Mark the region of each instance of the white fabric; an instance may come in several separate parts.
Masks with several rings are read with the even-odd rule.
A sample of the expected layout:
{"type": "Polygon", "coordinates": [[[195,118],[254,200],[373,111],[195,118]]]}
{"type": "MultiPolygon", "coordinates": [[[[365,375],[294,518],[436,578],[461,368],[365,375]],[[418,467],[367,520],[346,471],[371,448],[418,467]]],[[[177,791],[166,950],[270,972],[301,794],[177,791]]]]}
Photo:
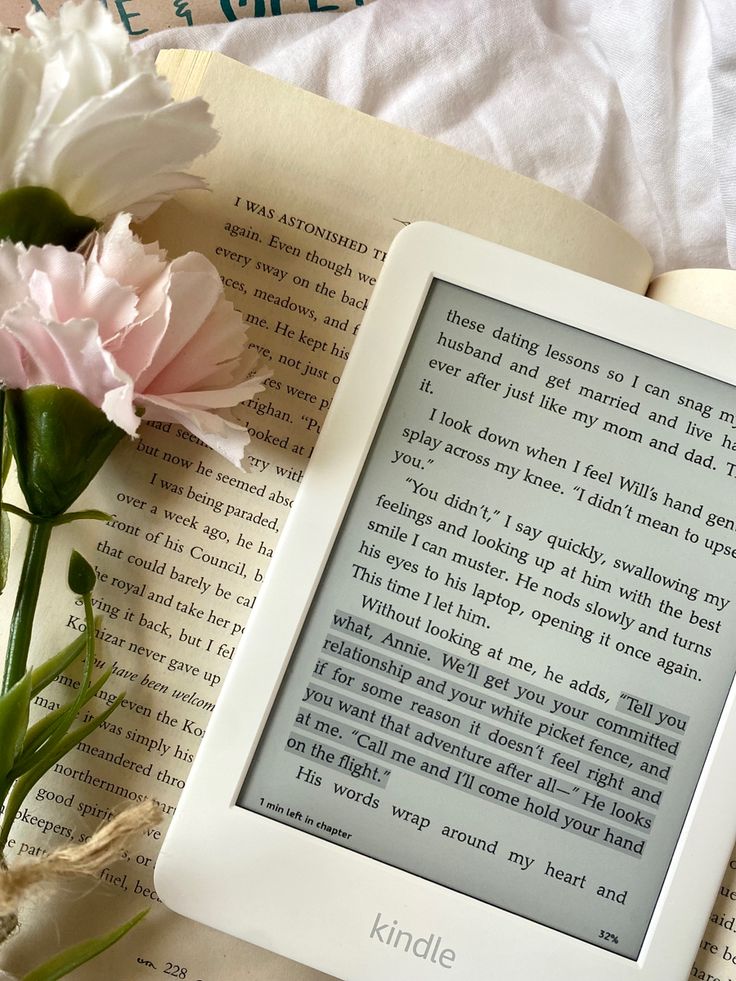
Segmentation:
{"type": "Polygon", "coordinates": [[[458,147],[560,189],[591,204],[628,228],[651,251],[656,272],[689,266],[736,267],[736,2],[730,0],[496,0],[378,0],[342,14],[300,14],[163,32],[137,42],[142,48],[191,47],[219,50],[257,68],[332,99],[458,147]]]}

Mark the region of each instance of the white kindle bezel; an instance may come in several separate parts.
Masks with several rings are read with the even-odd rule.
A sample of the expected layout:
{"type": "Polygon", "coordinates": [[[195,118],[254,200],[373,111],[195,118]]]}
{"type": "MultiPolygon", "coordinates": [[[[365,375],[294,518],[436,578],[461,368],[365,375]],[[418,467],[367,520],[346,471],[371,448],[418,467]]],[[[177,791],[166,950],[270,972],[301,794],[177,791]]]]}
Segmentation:
{"type": "Polygon", "coordinates": [[[437,225],[419,222],[401,231],[393,244],[303,482],[158,859],[155,877],[156,891],[170,909],[349,981],[425,981],[434,977],[470,981],[491,975],[511,981],[542,977],[547,981],[676,981],[687,976],[736,833],[736,781],[733,776],[736,723],[732,685],[638,959],[628,959],[234,805],[290,657],[432,281],[437,278],[620,343],[728,383],[736,385],[736,332],[601,282],[437,225]],[[378,913],[423,937],[433,933],[457,953],[451,969],[369,940],[369,933],[378,913]]]}

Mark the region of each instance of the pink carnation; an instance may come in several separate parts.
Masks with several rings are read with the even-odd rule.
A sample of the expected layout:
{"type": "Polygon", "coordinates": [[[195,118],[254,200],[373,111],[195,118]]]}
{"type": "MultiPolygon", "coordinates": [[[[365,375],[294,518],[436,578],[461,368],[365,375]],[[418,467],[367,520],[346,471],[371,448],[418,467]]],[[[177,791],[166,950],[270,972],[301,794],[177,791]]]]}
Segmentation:
{"type": "Polygon", "coordinates": [[[3,240],[0,249],[0,385],[11,390],[49,384],[77,390],[129,435],[136,434],[142,409],[145,420],[176,421],[236,465],[242,466],[249,433],[230,417],[228,410],[260,392],[265,373],[258,373],[257,357],[247,349],[246,329],[232,305],[223,298],[219,274],[206,258],[194,252],[168,262],[156,246],[142,244],[129,230],[129,215],[116,218],[109,231],[95,235],[87,258],[56,246],[26,248],[3,240]]]}

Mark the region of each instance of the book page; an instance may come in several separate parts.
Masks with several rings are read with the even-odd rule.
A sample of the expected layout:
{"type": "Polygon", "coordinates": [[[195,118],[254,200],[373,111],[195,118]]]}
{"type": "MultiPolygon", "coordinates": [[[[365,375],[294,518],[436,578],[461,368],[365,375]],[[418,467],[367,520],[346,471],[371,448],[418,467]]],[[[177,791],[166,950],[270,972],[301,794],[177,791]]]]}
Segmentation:
{"type": "MultiPolygon", "coordinates": [[[[175,52],[163,60],[180,97],[201,91],[211,103],[223,141],[198,170],[209,180],[211,193],[189,193],[163,208],[143,232],[175,253],[197,248],[217,264],[228,294],[248,322],[250,341],[273,371],[266,392],[241,411],[252,437],[248,473],[240,473],[176,425],[147,423],[137,441],[122,443],[80,504],[115,514],[108,524],[71,525],[55,533],[33,651],[56,651],[84,624],[65,583],[68,554],[73,545],[95,563],[99,580],[94,602],[103,619],[99,632],[98,669],[112,665],[113,675],[102,694],[103,704],[124,689],[127,700],[106,723],[44,777],[28,798],[16,826],[8,858],[39,854],[83,837],[128,803],[152,796],[170,817],[313,448],[390,241],[402,226],[419,218],[440,221],[642,293],[652,268],[647,254],[622,229],[585,205],[456,151],[300,91],[219,56],[175,52]]],[[[108,930],[145,905],[153,907],[152,915],[101,960],[75,972],[80,981],[98,979],[103,965],[112,977],[222,981],[245,975],[263,980],[317,978],[319,974],[185,920],[164,909],[155,894],[151,872],[166,824],[138,841],[123,860],[102,871],[97,889],[66,887],[51,913],[47,904],[23,911],[26,928],[3,950],[3,967],[20,974],[60,947],[108,930]]],[[[73,695],[75,679],[69,674],[36,701],[51,708],[73,695]]],[[[7,624],[14,588],[11,582],[0,607],[2,622],[7,624]]],[[[206,854],[208,829],[202,828],[202,850],[206,854]]],[[[17,550],[24,531],[15,524],[17,550]]],[[[258,883],[253,883],[252,901],[258,903],[258,883]]]]}
{"type": "Polygon", "coordinates": [[[699,952],[689,976],[696,981],[736,981],[736,894],[736,852],[729,861],[713,909],[709,918],[709,924],[702,939],[699,952]]]}
{"type": "Polygon", "coordinates": [[[646,294],[656,300],[728,326],[736,327],[736,270],[704,269],[677,270],[665,273],[653,279],[646,294]]]}
{"type": "MultiPolygon", "coordinates": [[[[213,52],[163,51],[157,65],[170,79],[178,98],[201,94],[212,105],[223,139],[204,163],[204,174],[212,185],[213,201],[189,193],[157,213],[149,229],[181,250],[194,240],[202,250],[221,233],[215,223],[218,218],[244,228],[230,233],[248,242],[247,227],[259,235],[275,261],[280,256],[290,273],[299,264],[316,279],[330,257],[356,255],[380,262],[394,235],[404,225],[421,219],[443,223],[639,293],[645,292],[651,275],[651,259],[641,245],[621,227],[594,209],[532,180],[494,166],[472,156],[293,87],[213,52]],[[348,225],[354,245],[338,240],[327,220],[348,225]],[[319,256],[293,255],[288,246],[311,242],[319,256]],[[269,237],[278,231],[284,241],[282,248],[269,237]],[[327,235],[312,226],[319,219],[327,235]],[[363,250],[369,232],[372,248],[363,250]]],[[[230,258],[211,249],[213,260],[224,259],[224,268],[238,267],[234,247],[230,258]]],[[[344,273],[356,286],[356,273],[344,273]]],[[[303,289],[319,292],[314,284],[303,289]]]]}

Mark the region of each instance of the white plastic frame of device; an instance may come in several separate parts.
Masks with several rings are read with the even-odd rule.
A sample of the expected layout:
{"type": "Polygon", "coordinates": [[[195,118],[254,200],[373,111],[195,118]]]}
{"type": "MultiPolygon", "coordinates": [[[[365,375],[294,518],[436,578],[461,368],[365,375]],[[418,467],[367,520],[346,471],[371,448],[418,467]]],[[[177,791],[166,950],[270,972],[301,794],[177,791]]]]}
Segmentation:
{"type": "Polygon", "coordinates": [[[735,537],[725,515],[731,478],[725,437],[736,422],[736,332],[622,290],[437,225],[418,223],[401,232],[392,246],[358,338],[158,861],[155,886],[166,904],[185,915],[350,981],[504,978],[560,981],[676,981],[687,976],[736,830],[734,678],[736,617],[726,593],[735,537]]]}

